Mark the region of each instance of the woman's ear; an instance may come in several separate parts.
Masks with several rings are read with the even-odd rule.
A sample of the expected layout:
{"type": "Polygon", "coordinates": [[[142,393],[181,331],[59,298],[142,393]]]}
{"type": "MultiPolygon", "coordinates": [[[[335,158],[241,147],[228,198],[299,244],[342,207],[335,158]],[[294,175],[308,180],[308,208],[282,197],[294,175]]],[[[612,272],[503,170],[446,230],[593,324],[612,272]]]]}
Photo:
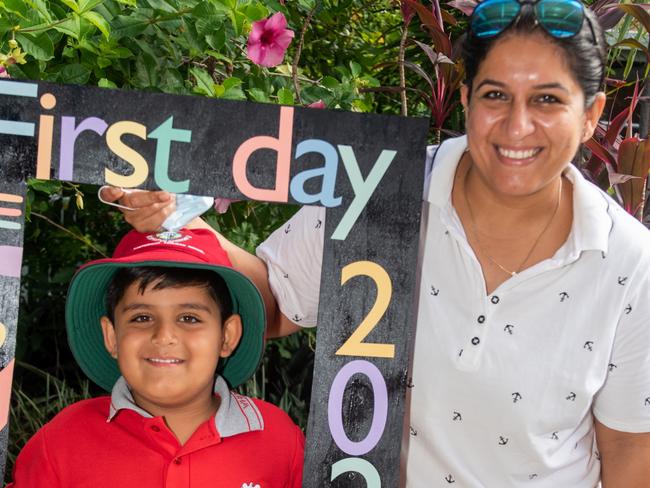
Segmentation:
{"type": "Polygon", "coordinates": [[[240,315],[236,314],[232,314],[223,324],[222,329],[222,342],[220,356],[224,358],[230,356],[238,345],[242,335],[242,323],[240,315]]]}
{"type": "Polygon", "coordinates": [[[460,87],[460,93],[461,103],[465,112],[467,112],[467,111],[469,107],[469,90],[466,84],[463,83],[460,87]]]}
{"type": "Polygon", "coordinates": [[[114,326],[110,319],[106,316],[101,316],[100,322],[102,329],[104,344],[107,351],[114,359],[117,359],[117,343],[115,331],[114,326]]]}
{"type": "Polygon", "coordinates": [[[584,129],[581,141],[583,143],[587,141],[592,137],[605,106],[606,100],[606,96],[604,92],[598,92],[595,96],[592,105],[585,110],[585,116],[584,129]]]}

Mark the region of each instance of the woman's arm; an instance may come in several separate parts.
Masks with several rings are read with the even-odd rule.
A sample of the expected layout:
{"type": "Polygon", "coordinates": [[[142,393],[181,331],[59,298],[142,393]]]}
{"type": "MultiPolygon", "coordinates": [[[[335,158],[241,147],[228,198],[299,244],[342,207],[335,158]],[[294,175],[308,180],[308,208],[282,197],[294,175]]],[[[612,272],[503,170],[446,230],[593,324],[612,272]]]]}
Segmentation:
{"type": "Polygon", "coordinates": [[[646,488],[650,483],[650,433],[632,433],[619,431],[609,428],[595,419],[596,440],[601,459],[601,479],[603,488],[646,488]]]}

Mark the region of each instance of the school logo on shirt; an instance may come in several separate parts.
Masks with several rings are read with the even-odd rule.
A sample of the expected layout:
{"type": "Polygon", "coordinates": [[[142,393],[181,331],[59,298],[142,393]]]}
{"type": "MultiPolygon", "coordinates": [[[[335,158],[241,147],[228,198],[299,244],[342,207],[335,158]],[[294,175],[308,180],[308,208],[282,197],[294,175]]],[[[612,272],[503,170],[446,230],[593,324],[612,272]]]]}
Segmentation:
{"type": "Polygon", "coordinates": [[[255,484],[255,486],[252,482],[250,483],[244,483],[241,488],[261,488],[259,484],[255,484]]]}

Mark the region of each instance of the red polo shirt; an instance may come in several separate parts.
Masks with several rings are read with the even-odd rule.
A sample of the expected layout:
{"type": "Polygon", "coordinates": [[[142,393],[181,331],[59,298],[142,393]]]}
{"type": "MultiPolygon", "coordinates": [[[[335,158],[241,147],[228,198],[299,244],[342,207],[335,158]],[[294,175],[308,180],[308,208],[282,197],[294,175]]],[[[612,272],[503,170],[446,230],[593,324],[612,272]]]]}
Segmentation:
{"type": "Polygon", "coordinates": [[[240,427],[222,437],[217,429],[220,414],[202,424],[182,447],[161,417],[147,418],[133,408],[111,409],[111,398],[103,397],[82,401],[66,408],[32,437],[18,456],[14,470],[14,488],[159,488],[301,488],[304,441],[303,433],[282,410],[266,402],[232,394],[230,399],[231,417],[235,416],[240,427]]]}

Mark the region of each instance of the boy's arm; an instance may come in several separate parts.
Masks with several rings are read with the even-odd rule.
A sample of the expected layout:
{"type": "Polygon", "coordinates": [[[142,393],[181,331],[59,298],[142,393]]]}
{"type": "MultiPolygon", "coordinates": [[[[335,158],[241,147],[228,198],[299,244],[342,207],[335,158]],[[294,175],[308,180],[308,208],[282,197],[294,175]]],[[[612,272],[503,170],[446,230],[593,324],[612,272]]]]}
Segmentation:
{"type": "MultiPolygon", "coordinates": [[[[201,219],[196,217],[187,227],[192,228],[203,228],[212,231],[218,238],[223,248],[228,254],[234,268],[249,278],[258,288],[264,300],[267,320],[266,338],[285,336],[300,329],[279,311],[277,304],[269,285],[267,270],[263,261],[232,243],[201,219]]],[[[135,229],[140,232],[154,232],[160,230],[162,224],[165,220],[175,209],[175,202],[174,195],[164,191],[131,191],[127,193],[119,188],[107,187],[102,190],[102,198],[108,202],[118,202],[135,210],[120,210],[123,214],[126,221],[135,229]]]]}
{"type": "Polygon", "coordinates": [[[30,439],[21,451],[16,460],[13,471],[13,483],[8,484],[6,488],[40,488],[44,487],[53,488],[61,488],[61,483],[51,463],[47,453],[47,446],[43,429],[41,429],[30,439]]]}

